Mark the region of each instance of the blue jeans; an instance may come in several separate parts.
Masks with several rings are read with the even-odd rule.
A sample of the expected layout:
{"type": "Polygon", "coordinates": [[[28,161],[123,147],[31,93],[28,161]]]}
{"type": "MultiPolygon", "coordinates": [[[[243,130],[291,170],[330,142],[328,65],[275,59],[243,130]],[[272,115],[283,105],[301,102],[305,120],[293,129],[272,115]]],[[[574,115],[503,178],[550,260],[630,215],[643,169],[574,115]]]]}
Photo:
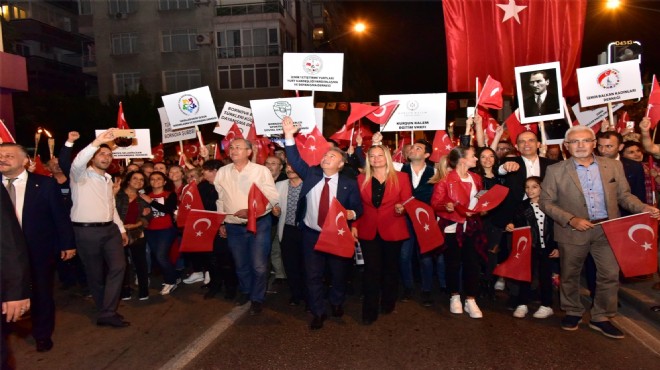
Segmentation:
{"type": "Polygon", "coordinates": [[[159,230],[145,230],[145,236],[154,257],[162,272],[165,284],[169,284],[171,285],[176,283],[177,273],[173,265],[170,261],[170,249],[177,235],[177,229],[173,227],[172,228],[159,230]]]}
{"type": "Polygon", "coordinates": [[[429,253],[423,254],[419,256],[422,286],[422,292],[431,292],[433,284],[434,265],[438,278],[441,289],[446,289],[446,276],[445,259],[444,254],[436,255],[433,251],[429,253]]]}
{"type": "Polygon", "coordinates": [[[255,234],[247,231],[246,225],[230,224],[226,224],[227,237],[229,246],[233,256],[236,267],[236,272],[239,282],[239,288],[240,292],[249,296],[251,301],[260,303],[264,301],[268,279],[268,269],[269,257],[272,245],[270,240],[271,224],[271,218],[269,214],[257,220],[257,228],[255,234]]]}
{"type": "Polygon", "coordinates": [[[402,242],[399,263],[400,275],[404,289],[412,290],[414,282],[413,277],[412,260],[413,254],[419,248],[416,248],[416,237],[414,229],[409,218],[406,218],[410,238],[402,242]]]}

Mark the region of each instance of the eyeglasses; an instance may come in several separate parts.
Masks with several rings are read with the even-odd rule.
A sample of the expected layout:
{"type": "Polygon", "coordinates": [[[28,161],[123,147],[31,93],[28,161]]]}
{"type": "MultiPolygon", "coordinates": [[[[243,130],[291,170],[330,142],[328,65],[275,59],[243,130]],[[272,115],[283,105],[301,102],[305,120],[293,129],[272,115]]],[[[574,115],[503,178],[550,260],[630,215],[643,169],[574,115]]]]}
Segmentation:
{"type": "Polygon", "coordinates": [[[570,145],[587,144],[592,143],[596,140],[594,139],[582,139],[578,140],[566,140],[566,143],[570,145]]]}

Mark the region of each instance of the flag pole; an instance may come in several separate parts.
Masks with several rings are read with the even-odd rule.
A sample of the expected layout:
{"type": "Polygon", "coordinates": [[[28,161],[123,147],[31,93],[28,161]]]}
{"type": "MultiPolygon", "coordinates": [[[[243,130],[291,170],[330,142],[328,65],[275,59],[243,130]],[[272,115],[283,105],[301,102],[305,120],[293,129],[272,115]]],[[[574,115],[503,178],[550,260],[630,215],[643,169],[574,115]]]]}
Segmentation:
{"type": "Polygon", "coordinates": [[[200,147],[205,145],[204,144],[201,132],[198,125],[195,125],[195,129],[196,133],[200,146],[200,147]]]}
{"type": "Polygon", "coordinates": [[[541,132],[541,139],[543,143],[547,145],[546,135],[544,127],[544,121],[540,121],[539,123],[538,121],[538,125],[541,132]]]}
{"type": "Polygon", "coordinates": [[[609,121],[610,121],[610,125],[611,127],[614,123],[613,111],[613,107],[611,102],[608,102],[607,105],[609,121]]]}

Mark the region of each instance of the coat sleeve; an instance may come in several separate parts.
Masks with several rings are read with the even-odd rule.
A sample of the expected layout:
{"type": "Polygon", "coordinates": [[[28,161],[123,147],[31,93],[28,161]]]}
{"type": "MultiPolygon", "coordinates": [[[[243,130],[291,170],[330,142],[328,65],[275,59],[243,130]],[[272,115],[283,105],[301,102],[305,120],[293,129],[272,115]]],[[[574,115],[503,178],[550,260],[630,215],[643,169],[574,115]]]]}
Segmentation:
{"type": "Polygon", "coordinates": [[[74,234],[69,212],[67,212],[67,208],[62,203],[62,198],[56,182],[50,178],[45,178],[44,187],[48,190],[46,195],[51,215],[53,222],[57,229],[59,242],[58,248],[62,251],[67,250],[76,249],[74,234]]]}
{"type": "Polygon", "coordinates": [[[542,184],[542,190],[539,202],[539,206],[543,212],[563,227],[567,227],[568,222],[574,215],[566,211],[559,206],[558,191],[558,180],[561,175],[560,170],[564,167],[552,166],[547,168],[547,172],[542,184]]]}
{"type": "Polygon", "coordinates": [[[27,245],[9,196],[4,186],[0,186],[0,208],[1,214],[0,229],[2,237],[0,243],[0,283],[1,301],[6,302],[22,300],[30,297],[30,278],[27,245]]]}

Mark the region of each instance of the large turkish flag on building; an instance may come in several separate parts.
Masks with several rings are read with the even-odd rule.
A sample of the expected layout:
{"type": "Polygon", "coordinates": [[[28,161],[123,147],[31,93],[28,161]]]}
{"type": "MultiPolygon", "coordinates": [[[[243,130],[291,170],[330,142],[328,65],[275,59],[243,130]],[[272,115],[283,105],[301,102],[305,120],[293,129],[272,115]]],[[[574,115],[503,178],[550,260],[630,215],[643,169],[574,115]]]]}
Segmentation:
{"type": "Polygon", "coordinates": [[[655,273],[658,268],[657,254],[658,250],[657,241],[658,221],[654,219],[647,213],[643,213],[619,218],[601,223],[604,232],[615,255],[624,276],[629,277],[651,274],[655,273]]]}
{"type": "Polygon", "coordinates": [[[448,73],[448,91],[455,92],[476,91],[475,77],[484,78],[489,75],[502,82],[505,94],[512,95],[514,90],[514,67],[560,61],[564,96],[574,96],[578,94],[575,69],[579,67],[584,24],[586,12],[586,0],[549,0],[545,1],[531,0],[444,0],[443,5],[446,34],[448,73]]]}

